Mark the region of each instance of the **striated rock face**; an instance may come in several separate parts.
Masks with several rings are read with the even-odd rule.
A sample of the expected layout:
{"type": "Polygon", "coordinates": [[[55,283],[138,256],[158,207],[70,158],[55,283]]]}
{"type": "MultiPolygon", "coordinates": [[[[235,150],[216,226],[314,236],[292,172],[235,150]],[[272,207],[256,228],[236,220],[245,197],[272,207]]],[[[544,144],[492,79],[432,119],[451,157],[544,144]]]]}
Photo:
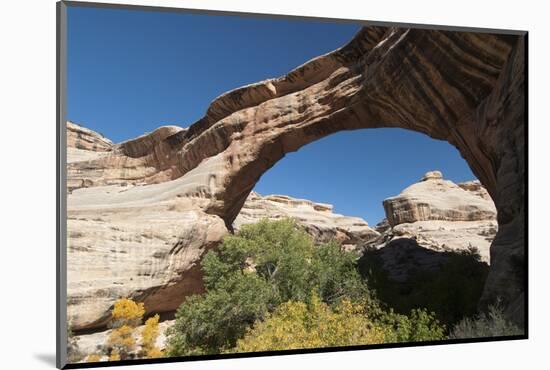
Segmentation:
{"type": "MultiPolygon", "coordinates": [[[[178,128],[166,129],[130,144],[116,146],[106,155],[89,161],[68,164],[69,181],[84,187],[100,187],[99,193],[85,194],[80,188],[69,195],[69,208],[79,204],[78,198],[84,200],[89,210],[101,213],[104,206],[127,208],[145,202],[149,208],[154,202],[169,203],[178,198],[195,200],[202,216],[219,217],[228,226],[232,225],[259,177],[286,154],[334,132],[364,128],[399,127],[421,132],[455,145],[493,199],[497,208],[499,229],[491,248],[491,268],[482,300],[484,304],[500,297],[508,308],[507,314],[521,325],[523,320],[525,269],[524,211],[525,141],[525,36],[520,33],[497,34],[366,26],[350,42],[339,49],[310,61],[281,77],[260,82],[231,91],[214,100],[203,117],[186,130],[178,128]]],[[[431,211],[417,214],[446,215],[431,211]]],[[[472,214],[465,210],[459,210],[462,215],[472,214]]]]}
{"type": "Polygon", "coordinates": [[[67,148],[76,149],[93,152],[107,152],[113,150],[113,143],[109,140],[96,132],[69,121],[67,124],[67,148]]]}
{"type": "Polygon", "coordinates": [[[104,156],[113,149],[113,143],[108,139],[93,131],[69,121],[67,124],[67,143],[68,163],[98,159],[104,156]]]}
{"type": "Polygon", "coordinates": [[[69,196],[68,213],[68,252],[67,256],[68,306],[68,318],[74,330],[101,327],[107,323],[110,310],[115,300],[122,297],[128,297],[145,302],[147,313],[173,311],[181,304],[186,295],[203,292],[202,279],[198,262],[207,250],[216,246],[227,232],[223,221],[217,216],[205,214],[192,200],[175,198],[166,202],[150,203],[145,200],[150,193],[142,193],[139,188],[129,189],[108,188],[94,188],[104,192],[96,195],[86,194],[91,189],[77,189],[69,196]],[[132,204],[122,206],[99,203],[103,195],[133,189],[132,204]]]}
{"type": "Polygon", "coordinates": [[[348,249],[353,249],[377,238],[380,234],[369,227],[367,222],[360,218],[340,215],[332,212],[332,205],[315,203],[308,200],[296,199],[282,195],[271,195],[263,197],[255,192],[251,192],[239,214],[235,220],[233,225],[237,230],[244,224],[256,223],[263,218],[274,220],[288,217],[296,219],[298,223],[305,227],[305,230],[319,242],[327,242],[331,240],[337,240],[348,249]]]}
{"type": "MultiPolygon", "coordinates": [[[[85,155],[71,150],[70,127],[75,125],[68,123],[68,168],[69,190],[85,187],[112,185],[141,185],[161,183],[177,178],[181,175],[172,165],[177,156],[173,149],[171,138],[187,131],[177,126],[163,126],[152,132],[116,145],[111,143],[107,151],[98,146],[90,145],[85,155]]],[[[93,137],[100,137],[100,135],[84,128],[93,137]]]]}
{"type": "Polygon", "coordinates": [[[475,248],[479,253],[482,262],[491,264],[490,246],[497,233],[498,226],[494,204],[483,187],[476,181],[455,184],[448,180],[444,180],[440,171],[432,171],[424,175],[420,181],[408,187],[398,196],[387,199],[383,202],[387,218],[374,228],[382,234],[379,238],[373,241],[369,246],[378,250],[390,278],[396,281],[405,281],[410,271],[422,271],[431,272],[445,260],[447,252],[467,251],[475,248]]]}
{"type": "Polygon", "coordinates": [[[442,178],[441,172],[433,171],[425,174],[419,183],[413,184],[397,196],[384,200],[383,204],[388,222],[392,226],[420,221],[472,221],[492,219],[496,219],[496,209],[493,202],[489,198],[485,190],[480,186],[476,188],[472,182],[460,186],[442,178]]]}
{"type": "MultiPolygon", "coordinates": [[[[217,246],[228,231],[221,217],[203,212],[210,200],[200,196],[182,196],[180,190],[187,187],[186,178],[155,184],[144,184],[140,181],[98,186],[104,178],[97,176],[96,168],[89,166],[91,154],[85,157],[73,151],[68,151],[68,161],[73,168],[78,168],[79,180],[93,177],[98,181],[90,181],[87,186],[73,187],[68,195],[68,249],[67,253],[68,315],[71,327],[76,331],[101,328],[107,324],[114,301],[122,296],[145,302],[146,313],[170,312],[175,310],[187,296],[204,291],[199,263],[205,251],[217,246]]],[[[283,217],[293,217],[320,242],[335,238],[351,249],[363,244],[380,235],[361,219],[332,213],[332,206],[284,196],[272,196],[262,197],[252,192],[234,226],[238,229],[243,224],[256,222],[263,218],[277,219],[283,217]]],[[[121,155],[122,149],[132,154],[145,152],[159,141],[149,135],[162,136],[163,127],[153,133],[121,144],[113,145],[110,152],[87,150],[105,161],[121,155]]],[[[107,336],[108,332],[80,336],[84,344],[107,336]]],[[[79,127],[93,137],[100,136],[90,130],[79,127]]],[[[69,172],[69,185],[75,180],[69,172]]]]}
{"type": "Polygon", "coordinates": [[[391,232],[391,240],[398,238],[407,238],[416,240],[419,246],[431,250],[439,252],[460,251],[465,251],[471,248],[476,248],[480,255],[482,261],[490,264],[490,246],[496,235],[498,228],[497,220],[483,220],[479,221],[420,221],[412,223],[401,224],[393,228],[391,232]]]}

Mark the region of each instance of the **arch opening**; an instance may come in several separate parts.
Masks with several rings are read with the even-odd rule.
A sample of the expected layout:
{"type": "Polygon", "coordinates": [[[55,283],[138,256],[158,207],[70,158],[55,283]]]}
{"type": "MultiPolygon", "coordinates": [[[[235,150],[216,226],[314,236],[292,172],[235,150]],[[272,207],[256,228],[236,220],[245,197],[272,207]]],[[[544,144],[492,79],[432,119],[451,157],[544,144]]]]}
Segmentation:
{"type": "MultiPolygon", "coordinates": [[[[231,163],[226,174],[221,179],[221,190],[215,194],[205,211],[220,216],[230,228],[260,176],[287,154],[307,144],[336,132],[364,128],[400,127],[425,134],[433,138],[444,140],[455,146],[495,202],[498,212],[499,230],[491,246],[491,267],[480,303],[482,307],[498,300],[507,308],[507,315],[517,323],[523,326],[525,301],[524,286],[526,280],[524,226],[525,183],[524,88],[524,39],[517,36],[423,31],[411,29],[386,29],[377,36],[382,41],[371,50],[372,44],[362,44],[363,54],[334,54],[341,68],[330,65],[332,71],[325,80],[308,85],[302,82],[294,92],[257,101],[251,106],[243,100],[241,108],[223,117],[211,128],[203,126],[202,139],[220,127],[233,140],[218,152],[223,160],[231,163]],[[451,54],[445,52],[448,42],[459,42],[472,47],[470,56],[478,61],[477,73],[472,74],[470,68],[463,68],[451,54]],[[434,42],[442,47],[434,49],[434,42]]],[[[362,42],[369,32],[367,27],[347,46],[362,42]]]]}
{"type": "Polygon", "coordinates": [[[338,132],[308,144],[293,153],[288,153],[272,167],[261,175],[232,225],[234,231],[265,218],[272,220],[292,218],[319,243],[337,241],[343,249],[354,252],[358,258],[358,269],[381,300],[399,313],[408,314],[413,308],[422,307],[435,312],[441,321],[450,327],[463,318],[474,316],[486,280],[490,261],[489,248],[498,228],[495,205],[484,187],[480,184],[456,149],[447,142],[433,139],[409,130],[394,128],[380,128],[338,132]],[[453,296],[446,295],[447,291],[455,291],[453,296]]]}

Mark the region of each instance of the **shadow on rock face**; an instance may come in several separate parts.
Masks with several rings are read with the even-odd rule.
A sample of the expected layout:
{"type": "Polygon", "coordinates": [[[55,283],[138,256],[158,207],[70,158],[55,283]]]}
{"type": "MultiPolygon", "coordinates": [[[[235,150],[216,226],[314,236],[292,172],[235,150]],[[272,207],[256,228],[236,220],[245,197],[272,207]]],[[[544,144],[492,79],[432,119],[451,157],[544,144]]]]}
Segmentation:
{"type": "Polygon", "coordinates": [[[393,308],[396,312],[405,314],[416,308],[424,308],[434,312],[441,321],[448,325],[452,325],[464,317],[474,315],[477,311],[477,304],[482,293],[489,267],[485,262],[481,262],[480,257],[475,248],[465,251],[438,251],[421,247],[414,238],[399,238],[391,241],[381,248],[366,250],[358,262],[358,267],[361,274],[368,282],[369,287],[376,292],[377,297],[384,303],[393,308]]]}

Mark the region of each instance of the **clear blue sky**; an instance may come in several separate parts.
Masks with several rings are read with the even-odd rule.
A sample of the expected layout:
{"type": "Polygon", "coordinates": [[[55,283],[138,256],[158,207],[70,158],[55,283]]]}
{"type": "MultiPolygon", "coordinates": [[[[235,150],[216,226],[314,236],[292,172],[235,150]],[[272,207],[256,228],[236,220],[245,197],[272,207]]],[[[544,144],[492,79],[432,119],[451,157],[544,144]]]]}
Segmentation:
{"type": "MultiPolygon", "coordinates": [[[[120,142],[153,130],[161,125],[173,124],[185,127],[199,119],[215,97],[239,86],[282,75],[311,58],[338,48],[350,40],[359,29],[358,25],[315,21],[249,18],[234,16],[220,16],[110,9],[68,7],[68,119],[100,132],[115,142],[120,142]]],[[[434,169],[442,170],[446,178],[457,182],[474,178],[466,163],[449,143],[434,140],[420,134],[399,129],[376,129],[338,133],[308,145],[297,152],[289,154],[262,177],[255,190],[263,194],[279,193],[334,204],[336,213],[364,217],[372,226],[383,218],[382,200],[397,193],[421,177],[424,172],[434,169]]]]}

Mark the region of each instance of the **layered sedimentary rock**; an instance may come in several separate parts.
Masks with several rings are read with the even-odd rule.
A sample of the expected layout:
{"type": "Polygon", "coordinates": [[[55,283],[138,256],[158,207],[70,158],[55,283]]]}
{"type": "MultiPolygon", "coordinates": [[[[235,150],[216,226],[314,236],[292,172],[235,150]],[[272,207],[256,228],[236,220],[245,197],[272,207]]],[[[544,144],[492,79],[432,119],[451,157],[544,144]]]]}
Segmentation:
{"type": "MultiPolygon", "coordinates": [[[[178,178],[180,174],[171,166],[177,156],[169,139],[179,133],[185,133],[186,129],[176,126],[162,126],[151,132],[134,139],[118,144],[113,144],[106,139],[110,143],[107,149],[95,141],[86,146],[86,152],[81,150],[83,140],[76,141],[71,139],[71,129],[76,125],[67,123],[68,137],[67,141],[68,151],[68,168],[69,190],[85,187],[112,185],[142,185],[159,183],[178,178]]],[[[88,137],[95,139],[102,136],[92,131],[81,127],[80,128],[88,133],[88,137]]]]}
{"type": "Polygon", "coordinates": [[[410,186],[397,196],[384,200],[383,204],[388,222],[392,226],[420,221],[474,221],[492,219],[496,219],[496,209],[493,202],[489,198],[487,192],[480,186],[476,188],[471,182],[461,186],[443,178],[440,172],[436,171],[425,174],[421,181],[410,186]]]}
{"type": "MultiPolygon", "coordinates": [[[[145,302],[147,312],[165,312],[175,310],[187,295],[204,291],[199,263],[204,252],[215,247],[227,232],[223,221],[217,216],[205,214],[192,200],[175,198],[169,201],[154,203],[145,201],[150,193],[141,193],[137,187],[132,195],[132,204],[121,206],[93,202],[95,196],[87,194],[89,202],[79,198],[80,194],[91,189],[77,189],[69,196],[67,273],[68,289],[68,315],[71,326],[76,330],[105,326],[108,320],[110,310],[116,299],[126,297],[145,302]]],[[[108,197],[110,193],[125,190],[108,187],[97,198],[108,197]]]]}
{"type": "MultiPolygon", "coordinates": [[[[201,196],[181,196],[180,189],[189,185],[181,179],[154,184],[143,184],[142,180],[101,186],[103,177],[97,177],[96,169],[89,165],[94,154],[103,161],[122,156],[122,149],[134,154],[146,152],[158,142],[147,135],[121,144],[111,145],[107,151],[100,147],[90,146],[86,157],[74,151],[68,151],[68,161],[73,168],[78,168],[79,180],[92,177],[99,181],[89,181],[87,186],[74,186],[68,195],[68,251],[67,255],[68,277],[68,314],[71,327],[75,331],[105,327],[114,301],[122,296],[145,302],[146,313],[172,312],[191,294],[203,292],[203,287],[199,264],[201,258],[206,251],[217,246],[228,231],[221,217],[203,212],[210,200],[201,196]]],[[[253,192],[233,226],[238,229],[243,224],[256,222],[263,218],[275,219],[285,217],[293,217],[319,242],[337,239],[350,249],[365,243],[380,235],[362,219],[333,213],[331,205],[283,196],[260,196],[253,192]]],[[[98,333],[90,336],[82,336],[84,342],[91,341],[98,336],[106,337],[107,333],[98,333]]],[[[92,137],[101,137],[90,130],[78,127],[92,137]]],[[[218,169],[212,169],[209,173],[216,174],[218,169]]],[[[74,180],[69,172],[69,184],[74,180]]]]}
{"type": "Polygon", "coordinates": [[[69,121],[67,124],[67,149],[68,157],[67,159],[69,163],[73,162],[97,159],[105,155],[113,149],[113,143],[108,139],[97,133],[96,132],[69,121]]]}
{"type": "Polygon", "coordinates": [[[345,216],[334,213],[332,205],[317,203],[307,200],[294,198],[282,195],[271,195],[263,197],[255,192],[251,192],[239,214],[235,220],[233,226],[238,229],[245,224],[255,223],[264,218],[272,220],[284,218],[294,218],[318,242],[327,242],[331,240],[336,240],[350,250],[363,245],[377,238],[380,234],[369,227],[367,222],[361,218],[345,216]]]}
{"type": "Polygon", "coordinates": [[[383,202],[387,218],[374,228],[382,234],[368,246],[378,250],[390,278],[400,282],[406,280],[410,271],[421,271],[430,272],[439,267],[450,253],[476,250],[482,262],[490,264],[490,246],[498,230],[496,210],[493,202],[478,181],[471,181],[457,184],[445,179],[439,171],[433,171],[424,175],[421,180],[405,189],[397,196],[389,198],[383,202]]]}
{"type": "MultiPolygon", "coordinates": [[[[499,297],[508,308],[507,314],[520,324],[523,318],[523,288],[525,280],[524,250],[525,98],[524,64],[525,38],[521,33],[496,34],[367,26],[342,48],[309,61],[284,76],[235,89],[214,100],[203,117],[187,129],[173,128],[131,144],[116,146],[106,156],[68,165],[69,181],[77,187],[102,187],[100,200],[96,195],[78,195],[87,201],[90,209],[114,204],[118,207],[133,207],[136,197],[150,206],[155,202],[168,202],[176,198],[198,199],[200,211],[223,220],[226,226],[231,226],[259,177],[287,153],[337,131],[381,127],[400,127],[424,133],[436,139],[446,140],[457,147],[496,204],[499,228],[491,249],[491,268],[482,302],[489,302],[499,297]]],[[[69,207],[79,203],[69,195],[69,207]]]]}
{"type": "MultiPolygon", "coordinates": [[[[76,149],[93,152],[110,152],[113,148],[113,142],[102,135],[92,130],[72,122],[68,121],[67,124],[67,147],[71,149],[76,149]]],[[[73,155],[72,159],[76,159],[73,155]]]]}

